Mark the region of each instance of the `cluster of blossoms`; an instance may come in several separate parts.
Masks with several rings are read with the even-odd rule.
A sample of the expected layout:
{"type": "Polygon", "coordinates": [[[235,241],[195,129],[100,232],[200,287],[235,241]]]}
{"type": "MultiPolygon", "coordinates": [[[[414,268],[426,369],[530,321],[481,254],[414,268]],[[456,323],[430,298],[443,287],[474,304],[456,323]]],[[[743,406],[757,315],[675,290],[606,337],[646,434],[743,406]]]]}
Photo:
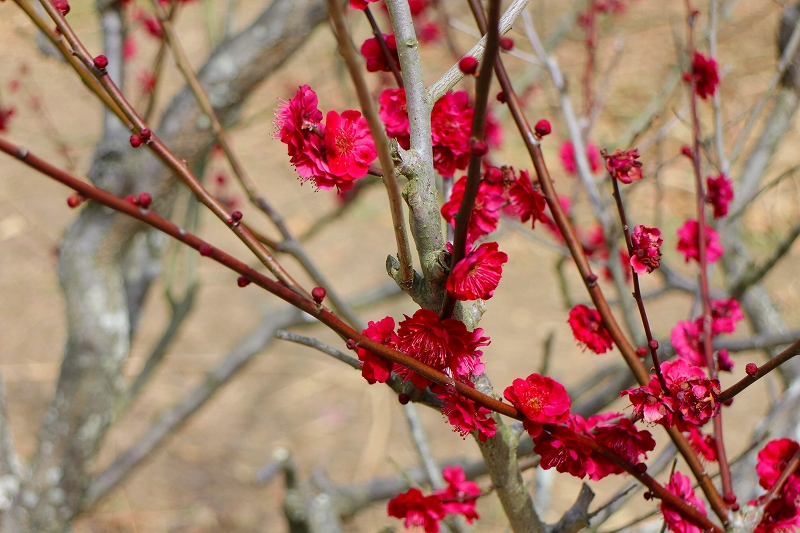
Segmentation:
{"type": "MultiPolygon", "coordinates": [[[[702,316],[694,320],[687,320],[679,321],[671,331],[671,342],[678,356],[694,366],[706,367],[707,363],[703,348],[703,320],[702,316]]],[[[711,315],[712,319],[711,332],[712,338],[721,334],[730,334],[735,332],[737,322],[745,318],[738,302],[734,298],[711,301],[711,315]]],[[[715,357],[719,369],[725,371],[732,371],[733,363],[730,358],[727,350],[723,349],[718,351],[715,357]]]]}
{"type": "MultiPolygon", "coordinates": [[[[695,493],[692,487],[691,479],[679,472],[675,472],[671,475],[669,483],[665,487],[668,491],[679,497],[680,499],[694,507],[704,515],[708,514],[701,499],[695,493]]],[[[660,505],[666,526],[673,532],[678,533],[702,533],[703,530],[689,522],[678,512],[663,501],[660,505]]]]}
{"type": "Polygon", "coordinates": [[[648,423],[670,427],[675,426],[682,431],[701,427],[717,414],[720,408],[719,395],[721,391],[720,382],[716,379],[709,379],[700,367],[693,365],[682,359],[662,362],[660,368],[666,387],[665,391],[657,375],[653,375],[648,385],[622,391],[621,395],[628,395],[636,415],[648,423]]]}
{"type": "Polygon", "coordinates": [[[481,490],[474,482],[466,480],[466,476],[460,466],[448,466],[443,469],[442,476],[448,485],[428,496],[424,496],[418,488],[412,488],[390,500],[387,506],[388,516],[404,519],[405,528],[416,527],[422,527],[426,533],[437,533],[440,529],[439,522],[448,515],[462,515],[469,524],[480,517],[475,509],[477,499],[481,494],[481,490]]]}
{"type": "Polygon", "coordinates": [[[618,413],[609,413],[595,416],[585,419],[579,415],[570,413],[571,401],[562,384],[549,377],[533,374],[524,379],[515,379],[511,385],[505,389],[504,396],[526,417],[522,424],[534,441],[534,451],[541,456],[540,466],[545,469],[554,468],[558,471],[582,478],[588,475],[592,480],[599,480],[609,475],[624,473],[623,469],[599,452],[597,448],[604,448],[614,454],[634,464],[640,463],[647,453],[655,448],[655,441],[647,430],[637,430],[629,419],[618,413]],[[597,443],[598,447],[592,447],[591,442],[597,443]]]}
{"type": "Polygon", "coordinates": [[[309,86],[303,84],[289,101],[284,101],[275,114],[276,137],[287,145],[291,163],[303,181],[312,180],[318,189],[336,188],[340,193],[352,187],[353,181],[365,177],[371,164],[377,157],[377,151],[366,121],[359,111],[349,110],[339,113],[332,110],[328,112],[323,123],[323,114],[318,108],[318,96],[309,86]]]}
{"type": "MultiPolygon", "coordinates": [[[[504,210],[524,223],[530,220],[533,228],[537,221],[550,222],[545,212],[546,202],[539,190],[534,188],[527,171],[521,171],[518,178],[513,168],[507,167],[500,168],[489,167],[481,180],[470,219],[467,236],[467,246],[471,246],[478,239],[492,232],[497,228],[501,214],[504,210]]],[[[462,202],[467,180],[465,175],[454,183],[450,198],[441,208],[441,214],[448,223],[455,226],[455,218],[462,202]]]]}
{"type": "MultiPolygon", "coordinates": [[[[800,526],[800,474],[796,471],[788,477],[777,497],[766,506],[762,520],[755,530],[756,533],[774,533],[796,531],[800,526]]],[[[800,444],[788,438],[784,438],[771,441],[758,453],[756,469],[759,479],[759,485],[766,490],[770,489],[776,482],[792,457],[800,450],[800,444]]],[[[753,505],[759,502],[749,502],[753,505]]]]}

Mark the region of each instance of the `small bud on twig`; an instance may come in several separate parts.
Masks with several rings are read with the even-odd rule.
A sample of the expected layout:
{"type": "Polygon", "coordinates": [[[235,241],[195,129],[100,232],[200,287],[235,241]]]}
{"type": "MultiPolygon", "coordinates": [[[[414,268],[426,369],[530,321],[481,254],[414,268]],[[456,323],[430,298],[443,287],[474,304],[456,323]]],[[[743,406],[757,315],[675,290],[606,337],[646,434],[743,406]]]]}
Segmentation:
{"type": "Polygon", "coordinates": [[[460,71],[466,75],[471,75],[477,72],[478,65],[478,61],[475,57],[471,56],[465,56],[458,63],[460,71]]]}
{"type": "Polygon", "coordinates": [[[550,134],[552,130],[550,122],[546,119],[542,119],[537,122],[534,129],[536,133],[540,138],[550,134]]]}
{"type": "Polygon", "coordinates": [[[106,56],[104,55],[98,55],[93,59],[93,63],[95,67],[101,70],[105,70],[105,69],[108,65],[108,60],[106,56]]]}
{"type": "Polygon", "coordinates": [[[237,279],[237,285],[241,288],[248,286],[251,283],[250,280],[243,276],[239,276],[237,279]]]}
{"type": "Polygon", "coordinates": [[[312,289],[311,293],[312,297],[317,305],[320,305],[324,299],[326,295],[326,291],[323,287],[317,286],[312,289]]]}

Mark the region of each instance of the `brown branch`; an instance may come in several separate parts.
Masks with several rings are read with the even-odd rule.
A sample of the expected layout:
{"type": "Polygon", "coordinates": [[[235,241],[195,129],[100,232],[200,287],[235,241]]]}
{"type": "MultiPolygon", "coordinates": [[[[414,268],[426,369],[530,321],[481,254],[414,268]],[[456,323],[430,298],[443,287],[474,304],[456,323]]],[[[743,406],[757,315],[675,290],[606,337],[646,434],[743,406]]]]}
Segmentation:
{"type": "Polygon", "coordinates": [[[800,339],[783,351],[758,368],[756,372],[743,378],[735,384],[722,392],[719,397],[719,402],[724,402],[731,399],[755,382],[790,359],[800,354],[800,339]]]}

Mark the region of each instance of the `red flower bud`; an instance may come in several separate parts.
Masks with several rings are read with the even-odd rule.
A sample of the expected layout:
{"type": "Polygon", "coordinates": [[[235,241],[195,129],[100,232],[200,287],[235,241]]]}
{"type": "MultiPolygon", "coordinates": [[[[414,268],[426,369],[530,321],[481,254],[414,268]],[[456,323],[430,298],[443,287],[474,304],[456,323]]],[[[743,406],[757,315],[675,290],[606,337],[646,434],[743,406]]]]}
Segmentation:
{"type": "Polygon", "coordinates": [[[67,0],[52,0],[52,5],[60,12],[62,16],[66,16],[70,11],[70,6],[67,0]]]}
{"type": "Polygon", "coordinates": [[[650,340],[648,344],[650,349],[653,350],[657,350],[659,346],[659,344],[657,340],[653,339],[654,340],[650,340]]]}
{"type": "Polygon", "coordinates": [[[758,369],[758,366],[754,363],[751,362],[746,365],[745,370],[748,376],[753,376],[757,373],[758,369]]]}
{"type": "Polygon", "coordinates": [[[502,50],[507,51],[511,51],[514,47],[514,41],[512,38],[506,37],[502,37],[499,42],[499,46],[502,50]]]}
{"type": "Polygon", "coordinates": [[[78,207],[84,202],[85,198],[81,195],[78,192],[68,197],[67,202],[68,206],[73,209],[78,207]]]}
{"type": "Polygon", "coordinates": [[[497,93],[496,97],[497,101],[504,104],[505,102],[506,104],[506,99],[505,95],[503,91],[501,91],[497,93]]]}
{"type": "Polygon", "coordinates": [[[145,192],[142,192],[138,197],[138,203],[142,208],[147,209],[151,205],[152,201],[152,197],[149,193],[145,192]]]}
{"type": "Polygon", "coordinates": [[[108,65],[108,60],[106,56],[102,55],[97,55],[93,60],[94,66],[100,70],[104,70],[108,65]]]}
{"type": "Polygon", "coordinates": [[[472,139],[471,142],[471,153],[478,157],[482,157],[488,153],[488,147],[486,143],[480,140],[472,139]]]}
{"type": "Polygon", "coordinates": [[[324,299],[326,295],[326,290],[322,287],[317,286],[312,289],[311,294],[316,304],[320,305],[324,299]]]}
{"type": "Polygon", "coordinates": [[[237,285],[241,288],[245,287],[251,283],[250,280],[243,276],[239,276],[237,279],[237,285]]]}
{"type": "Polygon", "coordinates": [[[681,154],[690,159],[693,159],[693,152],[691,148],[687,145],[683,145],[681,149],[681,154]]]}
{"type": "Polygon", "coordinates": [[[489,167],[489,168],[484,175],[484,179],[487,183],[492,184],[500,184],[503,180],[503,174],[502,170],[496,167],[489,167]]]}
{"type": "Polygon", "coordinates": [[[730,494],[725,494],[723,498],[726,503],[730,505],[732,505],[736,503],[737,498],[735,494],[729,493],[730,494]]]}
{"type": "Polygon", "coordinates": [[[648,353],[648,349],[645,346],[641,346],[637,348],[637,355],[642,358],[646,357],[648,353]]]}
{"type": "Polygon", "coordinates": [[[133,195],[128,195],[123,199],[127,202],[136,205],[138,205],[138,199],[133,195]]]}
{"type": "Polygon", "coordinates": [[[130,143],[133,148],[137,148],[141,146],[143,143],[142,138],[137,134],[132,134],[130,137],[130,143]]]}
{"type": "Polygon", "coordinates": [[[543,137],[551,133],[552,129],[549,120],[543,119],[537,122],[534,129],[536,133],[539,137],[543,137]]]}
{"type": "Polygon", "coordinates": [[[398,399],[401,404],[404,405],[408,404],[410,400],[411,399],[409,395],[405,393],[402,393],[398,395],[398,399]]]}
{"type": "Polygon", "coordinates": [[[471,75],[476,73],[478,66],[478,61],[475,57],[471,56],[465,56],[458,63],[460,71],[466,75],[471,75]]]}
{"type": "Polygon", "coordinates": [[[240,211],[233,211],[231,214],[231,220],[234,222],[238,222],[242,219],[243,215],[240,211]]]}
{"type": "Polygon", "coordinates": [[[198,251],[200,255],[205,257],[209,256],[212,252],[212,248],[209,244],[205,243],[204,243],[199,246],[198,251]]]}
{"type": "Polygon", "coordinates": [[[142,128],[140,132],[140,136],[144,141],[148,141],[151,137],[152,133],[150,129],[145,127],[146,128],[142,128]]]}
{"type": "Polygon", "coordinates": [[[348,339],[346,343],[347,348],[350,350],[354,350],[357,348],[357,344],[355,340],[353,339],[348,339]]]}

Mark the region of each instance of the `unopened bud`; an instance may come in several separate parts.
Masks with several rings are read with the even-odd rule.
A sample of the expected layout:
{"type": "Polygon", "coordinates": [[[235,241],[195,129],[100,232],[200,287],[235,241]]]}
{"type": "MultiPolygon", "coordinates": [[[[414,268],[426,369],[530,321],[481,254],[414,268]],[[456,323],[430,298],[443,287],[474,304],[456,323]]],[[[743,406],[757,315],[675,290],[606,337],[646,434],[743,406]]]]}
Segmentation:
{"type": "Polygon", "coordinates": [[[536,133],[539,137],[543,137],[551,133],[552,129],[549,120],[543,119],[537,122],[534,129],[536,133]]]}
{"type": "Polygon", "coordinates": [[[651,340],[650,340],[648,344],[650,349],[653,350],[657,350],[659,346],[659,344],[657,340],[653,339],[651,340]]]}
{"type": "Polygon", "coordinates": [[[237,279],[237,285],[241,288],[245,287],[251,283],[250,280],[243,276],[239,276],[237,279]]]}
{"type": "Polygon", "coordinates": [[[514,41],[512,38],[506,37],[502,37],[499,41],[499,46],[502,50],[507,51],[511,51],[514,47],[514,41]]]}
{"type": "Polygon", "coordinates": [[[687,145],[683,145],[681,149],[681,154],[690,159],[693,159],[693,152],[691,148],[687,145]]]}
{"type": "Polygon", "coordinates": [[[487,183],[492,184],[500,184],[503,180],[503,174],[502,170],[496,167],[489,167],[489,168],[484,175],[484,179],[487,183]]]}
{"type": "Polygon", "coordinates": [[[411,399],[409,395],[405,393],[402,393],[398,395],[398,399],[401,404],[404,405],[408,404],[410,400],[411,399]]]}
{"type": "Polygon", "coordinates": [[[746,364],[745,370],[748,376],[755,376],[758,371],[758,367],[755,363],[751,362],[746,364]]]}
{"type": "Polygon", "coordinates": [[[209,244],[205,243],[203,243],[198,247],[198,251],[200,255],[205,257],[210,255],[212,252],[212,248],[209,244]]]}
{"type": "Polygon", "coordinates": [[[317,305],[320,305],[324,299],[326,295],[326,290],[322,287],[317,286],[312,289],[311,293],[312,297],[317,305]]]}
{"type": "Polygon", "coordinates": [[[138,199],[133,195],[128,195],[123,199],[127,202],[136,205],[138,205],[138,199]]]}
{"type": "Polygon", "coordinates": [[[355,340],[351,338],[347,340],[346,345],[349,350],[354,350],[357,348],[357,344],[355,340]]]}
{"type": "Polygon", "coordinates": [[[478,61],[475,57],[471,56],[465,56],[460,60],[458,64],[460,71],[466,75],[470,75],[474,74],[477,70],[478,66],[478,61]]]}
{"type": "Polygon", "coordinates": [[[104,55],[97,55],[93,60],[93,62],[94,66],[101,70],[104,70],[108,65],[108,60],[106,56],[104,55]]]}
{"type": "Polygon", "coordinates": [[[645,346],[641,346],[637,348],[637,355],[642,358],[646,357],[648,353],[648,349],[645,346]]]}
{"type": "Polygon", "coordinates": [[[482,157],[488,153],[488,147],[486,143],[480,140],[476,139],[471,139],[471,153],[478,157],[482,157]]]}
{"type": "Polygon", "coordinates": [[[67,202],[68,206],[73,209],[78,207],[84,202],[85,198],[79,193],[76,193],[68,197],[67,202]]]}
{"type": "Polygon", "coordinates": [[[132,134],[130,137],[130,143],[133,148],[137,148],[141,146],[143,142],[142,138],[137,134],[132,134]]]}
{"type": "Polygon", "coordinates": [[[238,222],[243,218],[243,214],[239,211],[233,211],[231,214],[231,220],[234,222],[238,222]]]}
{"type": "Polygon", "coordinates": [[[501,103],[506,103],[506,99],[505,95],[503,91],[499,91],[496,96],[496,100],[501,103]]]}
{"type": "Polygon", "coordinates": [[[152,133],[150,129],[145,127],[141,129],[140,133],[140,137],[145,141],[149,140],[151,137],[152,133]]]}
{"type": "Polygon", "coordinates": [[[145,192],[142,192],[138,197],[138,203],[142,208],[147,209],[151,205],[152,201],[152,197],[149,193],[145,192]]]}

